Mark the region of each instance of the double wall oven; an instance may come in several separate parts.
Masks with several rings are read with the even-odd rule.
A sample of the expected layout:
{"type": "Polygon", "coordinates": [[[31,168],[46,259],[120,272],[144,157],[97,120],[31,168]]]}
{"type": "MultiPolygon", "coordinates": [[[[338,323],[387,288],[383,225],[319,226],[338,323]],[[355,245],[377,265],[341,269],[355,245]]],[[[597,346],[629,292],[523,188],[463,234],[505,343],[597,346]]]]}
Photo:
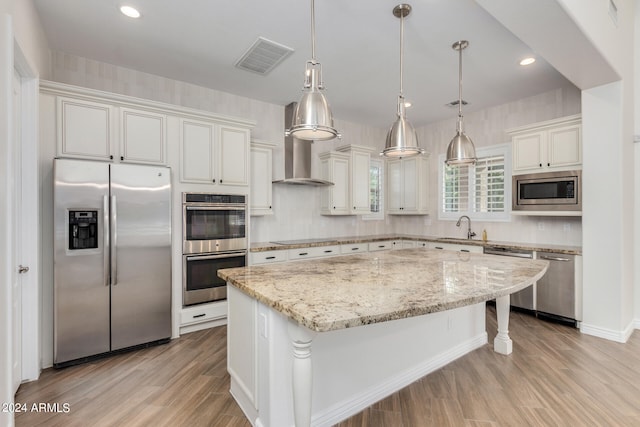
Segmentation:
{"type": "Polygon", "coordinates": [[[217,276],[218,269],[246,266],[247,253],[247,204],[245,195],[214,194],[208,193],[183,193],[183,305],[186,306],[226,299],[226,283],[217,276]]]}

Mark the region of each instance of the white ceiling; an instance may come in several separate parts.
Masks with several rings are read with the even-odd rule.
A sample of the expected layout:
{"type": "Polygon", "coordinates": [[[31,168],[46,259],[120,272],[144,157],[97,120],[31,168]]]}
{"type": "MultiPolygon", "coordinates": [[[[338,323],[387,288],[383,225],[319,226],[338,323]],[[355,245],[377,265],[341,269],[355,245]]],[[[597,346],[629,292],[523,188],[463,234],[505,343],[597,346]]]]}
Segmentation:
{"type": "MultiPolygon", "coordinates": [[[[244,0],[230,1],[208,0],[35,0],[51,48],[121,66],[281,105],[298,100],[301,92],[305,61],[311,57],[310,0],[244,0]],[[234,64],[259,36],[293,48],[295,52],[266,76],[237,69],[234,64]],[[144,16],[136,21],[119,13],[119,6],[126,3],[137,7],[144,16]]],[[[535,53],[499,23],[473,0],[421,0],[410,3],[414,11],[405,19],[405,59],[404,94],[413,104],[406,115],[415,126],[455,116],[456,109],[444,105],[458,98],[458,54],[450,47],[456,40],[465,39],[471,44],[463,53],[464,86],[463,97],[469,104],[464,111],[473,111],[533,95],[567,85],[568,81],[540,57],[529,67],[518,66],[519,60],[535,53]]],[[[387,128],[395,119],[396,103],[399,87],[399,42],[400,20],[392,15],[392,10],[399,2],[395,0],[316,0],[316,56],[322,64],[327,97],[336,118],[387,128]]]]}

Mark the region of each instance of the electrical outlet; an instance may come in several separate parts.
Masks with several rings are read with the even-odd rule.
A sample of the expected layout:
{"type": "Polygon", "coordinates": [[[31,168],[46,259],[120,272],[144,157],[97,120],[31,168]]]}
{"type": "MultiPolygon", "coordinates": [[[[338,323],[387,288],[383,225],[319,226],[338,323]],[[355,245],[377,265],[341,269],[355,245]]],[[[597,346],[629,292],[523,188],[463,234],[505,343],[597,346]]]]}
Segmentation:
{"type": "Polygon", "coordinates": [[[538,222],[537,227],[539,231],[544,231],[545,227],[545,226],[544,222],[538,222]]]}
{"type": "Polygon", "coordinates": [[[571,223],[569,223],[565,222],[563,225],[563,231],[566,232],[570,232],[571,230],[571,223]]]}

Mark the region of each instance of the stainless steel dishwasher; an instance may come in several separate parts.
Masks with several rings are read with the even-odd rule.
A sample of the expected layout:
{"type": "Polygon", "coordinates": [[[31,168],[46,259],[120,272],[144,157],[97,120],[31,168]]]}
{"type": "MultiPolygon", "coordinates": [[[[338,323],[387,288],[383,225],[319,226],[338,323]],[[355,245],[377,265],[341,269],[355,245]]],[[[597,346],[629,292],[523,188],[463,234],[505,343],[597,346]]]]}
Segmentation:
{"type": "Polygon", "coordinates": [[[560,253],[537,251],[537,258],[549,261],[549,268],[543,277],[537,281],[536,305],[538,317],[544,317],[572,324],[576,326],[579,320],[576,308],[575,269],[575,256],[560,253]]]}
{"type": "MultiPolygon", "coordinates": [[[[532,285],[518,292],[511,294],[510,305],[519,309],[530,312],[533,314],[535,309],[534,300],[534,285],[532,285]]],[[[485,246],[483,253],[488,254],[533,259],[533,251],[511,248],[500,246],[485,246]]]]}

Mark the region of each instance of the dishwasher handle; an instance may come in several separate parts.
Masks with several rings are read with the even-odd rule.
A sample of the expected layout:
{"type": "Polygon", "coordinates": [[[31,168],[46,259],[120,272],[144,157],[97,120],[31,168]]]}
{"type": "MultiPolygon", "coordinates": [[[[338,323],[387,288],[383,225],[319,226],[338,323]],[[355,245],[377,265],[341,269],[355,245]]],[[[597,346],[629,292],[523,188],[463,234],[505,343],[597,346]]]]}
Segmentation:
{"type": "Polygon", "coordinates": [[[533,259],[533,253],[529,251],[522,252],[516,251],[511,251],[507,249],[494,249],[484,248],[484,254],[496,255],[522,258],[533,259]]]}
{"type": "Polygon", "coordinates": [[[566,262],[572,261],[570,259],[561,257],[547,256],[544,255],[540,256],[540,259],[555,261],[559,261],[566,262]]]}

